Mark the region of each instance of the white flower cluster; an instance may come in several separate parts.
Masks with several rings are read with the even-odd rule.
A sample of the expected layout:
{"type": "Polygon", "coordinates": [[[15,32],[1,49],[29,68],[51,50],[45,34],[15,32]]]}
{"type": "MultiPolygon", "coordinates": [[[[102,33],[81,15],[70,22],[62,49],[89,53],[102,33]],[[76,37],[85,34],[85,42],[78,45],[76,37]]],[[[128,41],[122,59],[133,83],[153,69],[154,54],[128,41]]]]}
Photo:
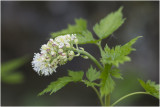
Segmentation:
{"type": "Polygon", "coordinates": [[[72,48],[73,46],[73,44],[78,44],[78,39],[77,39],[75,34],[69,35],[71,34],[66,34],[68,35],[59,36],[54,39],[55,40],[51,39],[50,39],[47,44],[42,45],[41,50],[40,48],[41,52],[39,53],[35,53],[32,63],[33,68],[37,73],[38,71],[38,74],[44,75],[46,76],[52,74],[54,72],[56,72],[56,68],[60,65],[64,65],[69,59],[69,61],[72,60],[75,55],[75,53],[67,48],[72,48]]]}

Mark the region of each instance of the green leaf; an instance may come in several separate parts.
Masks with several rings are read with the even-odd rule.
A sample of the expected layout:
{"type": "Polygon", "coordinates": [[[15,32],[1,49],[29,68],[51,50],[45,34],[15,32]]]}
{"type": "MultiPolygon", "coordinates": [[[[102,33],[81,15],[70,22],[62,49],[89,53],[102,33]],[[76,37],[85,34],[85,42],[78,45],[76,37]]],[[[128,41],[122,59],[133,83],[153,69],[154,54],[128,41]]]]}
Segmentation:
{"type": "Polygon", "coordinates": [[[75,71],[68,70],[69,74],[68,72],[69,77],[70,75],[71,77],[74,82],[81,81],[83,77],[84,73],[83,71],[79,71],[73,72],[75,71]]]}
{"type": "Polygon", "coordinates": [[[20,67],[25,64],[28,59],[28,58],[29,57],[26,56],[22,57],[8,61],[4,63],[3,62],[1,67],[2,75],[4,74],[2,73],[6,73],[7,71],[7,73],[12,71],[20,67]]]}
{"type": "Polygon", "coordinates": [[[86,30],[87,31],[82,31],[81,33],[77,33],[78,43],[79,44],[84,44],[91,43],[95,43],[99,41],[100,40],[95,40],[93,37],[92,33],[90,31],[86,30]]]}
{"type": "Polygon", "coordinates": [[[28,60],[29,59],[28,56],[24,56],[22,57],[8,61],[4,63],[2,63],[1,70],[1,78],[2,82],[9,84],[18,84],[23,82],[24,80],[24,75],[20,72],[14,72],[14,71],[26,63],[28,60]]]}
{"type": "Polygon", "coordinates": [[[102,87],[100,88],[101,96],[106,95],[107,95],[113,91],[115,84],[115,83],[111,77],[109,73],[108,77],[105,78],[107,79],[104,79],[101,83],[102,87]]]}
{"type": "Polygon", "coordinates": [[[110,73],[113,77],[120,79],[124,79],[123,78],[121,75],[123,74],[119,73],[121,71],[117,68],[113,68],[110,73]]]}
{"type": "Polygon", "coordinates": [[[122,51],[120,46],[115,46],[117,47],[110,49],[106,44],[104,51],[105,49],[105,54],[103,54],[101,61],[102,63],[107,64],[112,64],[116,66],[117,68],[119,65],[120,62],[122,65],[123,62],[130,61],[130,57],[127,56],[122,53],[124,51],[122,51]]]}
{"type": "Polygon", "coordinates": [[[100,39],[102,39],[106,38],[110,35],[115,31],[124,23],[125,19],[123,19],[123,16],[122,11],[123,7],[120,7],[116,12],[112,13],[111,13],[107,16],[101,20],[99,24],[97,23],[93,28],[94,31],[100,39]]]}
{"type": "Polygon", "coordinates": [[[86,74],[87,77],[90,82],[91,80],[91,82],[95,80],[99,79],[100,75],[100,72],[96,72],[98,71],[95,69],[93,69],[92,65],[88,70],[86,74]]]}
{"type": "Polygon", "coordinates": [[[153,81],[149,80],[145,83],[144,81],[139,79],[139,81],[141,85],[146,91],[147,92],[151,95],[159,99],[159,85],[157,84],[153,81]]]}
{"type": "Polygon", "coordinates": [[[111,77],[109,71],[110,73],[111,67],[111,65],[107,65],[109,64],[105,65],[105,67],[101,74],[100,79],[101,77],[101,83],[100,92],[102,97],[105,95],[107,95],[113,91],[115,84],[115,83],[111,77]]]}
{"type": "Polygon", "coordinates": [[[51,33],[52,37],[54,38],[61,35],[70,34],[75,34],[83,32],[81,31],[86,31],[87,29],[87,24],[86,20],[85,20],[81,18],[79,19],[75,19],[75,23],[77,23],[75,25],[71,25],[69,24],[67,29],[66,29],[56,32],[51,33]]]}
{"type": "Polygon", "coordinates": [[[37,95],[40,96],[44,94],[45,93],[50,92],[50,96],[51,94],[56,92],[62,88],[70,82],[72,82],[73,81],[71,77],[61,77],[63,78],[58,78],[58,80],[50,83],[50,85],[47,85],[49,86],[37,95]]]}
{"type": "Polygon", "coordinates": [[[117,68],[119,65],[119,63],[122,64],[127,61],[130,61],[131,60],[129,56],[126,56],[132,52],[130,51],[135,51],[134,47],[133,49],[132,46],[135,42],[136,42],[138,38],[142,37],[143,36],[139,36],[135,38],[130,41],[124,45],[122,46],[119,45],[114,48],[111,49],[106,45],[104,49],[105,53],[102,54],[102,57],[101,62],[104,64],[112,64],[116,66],[117,68]]]}
{"type": "Polygon", "coordinates": [[[86,80],[82,81],[88,86],[86,87],[91,86],[91,87],[94,86],[100,86],[100,84],[97,84],[97,83],[86,80]]]}
{"type": "Polygon", "coordinates": [[[81,44],[91,43],[95,43],[96,41],[93,37],[91,32],[87,30],[87,24],[86,20],[85,20],[81,18],[79,19],[75,19],[75,25],[71,25],[69,24],[67,29],[62,30],[57,32],[51,33],[52,37],[54,38],[61,35],[72,34],[76,34],[76,35],[78,39],[78,43],[81,44]]]}
{"type": "Polygon", "coordinates": [[[84,72],[80,71],[75,72],[70,70],[67,72],[69,72],[68,75],[70,76],[67,76],[63,77],[57,79],[59,80],[50,83],[50,85],[47,85],[49,86],[37,95],[40,96],[44,94],[45,93],[50,92],[50,96],[51,94],[56,92],[62,88],[70,82],[77,82],[82,80],[84,72]]]}
{"type": "Polygon", "coordinates": [[[6,76],[2,76],[2,80],[4,83],[11,84],[18,84],[23,82],[24,80],[24,75],[20,72],[15,72],[11,74],[9,74],[6,76]]]}

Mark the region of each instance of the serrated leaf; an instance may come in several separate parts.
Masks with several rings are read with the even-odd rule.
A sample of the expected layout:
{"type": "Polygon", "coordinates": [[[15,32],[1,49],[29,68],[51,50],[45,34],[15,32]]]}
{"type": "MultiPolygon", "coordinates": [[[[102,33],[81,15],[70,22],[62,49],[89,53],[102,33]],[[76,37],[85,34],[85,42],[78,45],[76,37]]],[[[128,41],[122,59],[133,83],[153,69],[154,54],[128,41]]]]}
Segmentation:
{"type": "Polygon", "coordinates": [[[62,88],[70,82],[71,82],[74,80],[70,77],[60,77],[62,78],[58,78],[58,80],[50,83],[50,85],[47,85],[49,86],[37,95],[40,96],[44,94],[45,93],[46,93],[50,92],[50,96],[51,94],[56,92],[62,88]]]}
{"type": "Polygon", "coordinates": [[[104,64],[112,64],[116,66],[117,68],[119,65],[119,63],[122,64],[127,61],[130,61],[131,60],[129,56],[126,56],[132,52],[130,51],[135,51],[134,47],[133,49],[132,46],[135,42],[136,42],[138,38],[142,37],[143,36],[139,36],[135,38],[130,41],[124,45],[122,46],[119,45],[114,48],[111,49],[106,45],[104,49],[105,53],[102,54],[102,57],[101,62],[104,64]]]}
{"type": "Polygon", "coordinates": [[[100,75],[100,72],[96,72],[98,71],[95,69],[94,70],[92,66],[91,65],[86,74],[86,76],[88,79],[88,80],[92,82],[93,81],[99,79],[100,75]]]}
{"type": "Polygon", "coordinates": [[[146,91],[147,92],[151,95],[159,99],[159,85],[157,84],[153,81],[149,80],[145,83],[144,81],[139,79],[139,81],[141,85],[146,91]]]}
{"type": "Polygon", "coordinates": [[[86,80],[82,81],[88,86],[86,87],[91,86],[91,87],[94,86],[100,86],[100,84],[97,84],[97,83],[86,80]]]}
{"type": "Polygon", "coordinates": [[[52,37],[54,38],[61,35],[70,34],[76,34],[76,35],[78,39],[78,43],[81,44],[91,43],[95,43],[96,41],[93,37],[91,32],[87,30],[87,24],[86,20],[85,20],[81,18],[79,19],[75,19],[75,25],[68,25],[68,28],[65,29],[57,32],[51,33],[52,37]]]}
{"type": "Polygon", "coordinates": [[[100,90],[101,96],[107,95],[113,91],[115,84],[115,83],[111,77],[109,71],[110,73],[111,67],[111,65],[107,65],[109,64],[105,65],[105,67],[101,74],[100,79],[101,77],[101,84],[100,82],[101,85],[100,90]]]}
{"type": "Polygon", "coordinates": [[[106,44],[104,51],[105,49],[105,54],[103,54],[101,61],[102,63],[107,64],[112,64],[116,66],[117,68],[119,65],[120,62],[122,65],[123,62],[130,61],[130,57],[127,56],[122,53],[121,48],[120,46],[115,46],[117,47],[110,49],[106,44]]]}
{"type": "Polygon", "coordinates": [[[107,95],[113,91],[115,84],[115,83],[111,77],[109,73],[108,77],[105,78],[107,79],[105,79],[101,82],[101,86],[102,85],[100,89],[101,95],[102,96],[107,95]]]}
{"type": "Polygon", "coordinates": [[[70,75],[71,77],[74,82],[81,81],[83,77],[84,73],[83,71],[79,71],[73,72],[75,71],[68,70],[69,74],[68,72],[69,77],[70,75]]]}
{"type": "Polygon", "coordinates": [[[90,31],[86,30],[84,31],[80,32],[82,33],[77,33],[78,43],[79,44],[83,44],[92,43],[90,44],[98,42],[100,40],[95,40],[93,37],[92,33],[90,31]]]}
{"type": "Polygon", "coordinates": [[[120,7],[116,12],[112,13],[111,13],[107,16],[101,20],[100,19],[100,23],[97,23],[93,28],[94,31],[100,39],[102,39],[106,38],[110,35],[115,31],[124,23],[125,19],[123,19],[122,9],[124,8],[120,7]]]}
{"type": "Polygon", "coordinates": [[[87,24],[86,20],[85,20],[81,18],[79,19],[75,19],[75,25],[70,25],[69,23],[68,28],[64,29],[60,31],[51,33],[52,37],[54,38],[61,35],[70,34],[74,34],[81,33],[83,31],[87,30],[87,24]]]}
{"type": "Polygon", "coordinates": [[[121,71],[117,68],[113,68],[110,73],[111,75],[112,76],[119,79],[123,79],[123,77],[121,75],[123,74],[119,73],[121,71]]]}
{"type": "Polygon", "coordinates": [[[51,94],[56,92],[62,88],[70,82],[76,82],[81,81],[84,73],[85,72],[79,71],[76,72],[69,70],[68,73],[69,76],[65,76],[65,77],[58,78],[58,80],[50,83],[50,85],[47,85],[49,86],[37,95],[40,96],[44,94],[45,93],[50,92],[50,96],[51,94]]]}

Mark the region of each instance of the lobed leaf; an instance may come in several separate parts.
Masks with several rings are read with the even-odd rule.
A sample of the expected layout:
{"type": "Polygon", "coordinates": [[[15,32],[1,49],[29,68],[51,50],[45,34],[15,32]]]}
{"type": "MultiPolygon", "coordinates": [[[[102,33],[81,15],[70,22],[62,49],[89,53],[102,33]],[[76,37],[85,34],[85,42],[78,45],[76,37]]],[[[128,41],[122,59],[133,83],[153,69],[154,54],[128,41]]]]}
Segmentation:
{"type": "Polygon", "coordinates": [[[84,44],[91,43],[92,44],[97,42],[100,40],[95,40],[93,37],[92,33],[90,31],[86,30],[87,31],[82,31],[81,33],[77,33],[78,43],[79,44],[84,44]]]}
{"type": "Polygon", "coordinates": [[[56,92],[62,88],[70,82],[72,82],[73,81],[71,77],[60,77],[62,78],[58,78],[58,80],[50,83],[50,85],[47,85],[49,86],[37,95],[40,96],[46,93],[50,92],[50,96],[51,94],[56,92]]]}
{"type": "Polygon", "coordinates": [[[100,92],[102,97],[105,95],[107,95],[113,91],[115,84],[115,83],[111,77],[109,71],[110,73],[111,67],[111,65],[106,64],[104,69],[101,74],[100,79],[101,77],[101,83],[100,92]]]}
{"type": "Polygon", "coordinates": [[[119,65],[119,63],[122,64],[127,61],[130,61],[131,60],[129,56],[126,56],[132,52],[130,51],[135,51],[134,47],[133,49],[132,46],[135,42],[136,42],[138,38],[142,37],[143,36],[139,36],[135,38],[130,41],[124,45],[122,46],[119,45],[114,48],[111,49],[106,45],[104,49],[105,52],[102,54],[102,57],[101,62],[104,64],[112,64],[116,66],[117,68],[119,65]]]}
{"type": "Polygon", "coordinates": [[[145,83],[144,81],[139,79],[139,81],[141,85],[146,91],[147,92],[151,95],[159,99],[159,85],[157,84],[153,81],[149,80],[145,83]]]}
{"type": "Polygon", "coordinates": [[[70,25],[69,23],[68,28],[65,29],[60,31],[51,33],[52,37],[54,38],[60,35],[70,34],[74,34],[77,33],[75,34],[80,33],[83,31],[87,30],[87,24],[86,20],[79,18],[81,19],[75,19],[75,25],[70,25]]]}
{"type": "Polygon", "coordinates": [[[100,86],[100,84],[97,84],[97,83],[86,80],[82,81],[88,86],[86,87],[91,86],[91,87],[94,86],[100,86]]]}
{"type": "Polygon", "coordinates": [[[92,66],[91,65],[86,74],[86,76],[88,79],[88,80],[92,82],[93,81],[99,79],[100,75],[100,72],[96,72],[98,71],[95,69],[94,70],[92,66]]]}
{"type": "Polygon", "coordinates": [[[66,76],[64,77],[58,78],[58,80],[50,83],[50,85],[47,85],[49,86],[37,95],[40,96],[44,94],[45,93],[46,93],[50,92],[50,96],[53,92],[54,94],[56,92],[65,86],[70,82],[77,82],[82,80],[84,72],[80,71],[75,72],[70,70],[69,69],[68,74],[70,76],[66,76]]]}
{"type": "Polygon", "coordinates": [[[76,34],[76,35],[78,39],[78,43],[81,44],[91,43],[95,43],[96,41],[93,37],[91,32],[87,30],[87,24],[86,20],[85,20],[81,18],[79,19],[75,19],[75,25],[70,25],[69,23],[68,28],[65,29],[57,32],[51,33],[52,37],[54,38],[61,35],[72,34],[76,34]]]}
{"type": "Polygon", "coordinates": [[[123,79],[122,74],[118,72],[120,72],[121,71],[117,68],[113,68],[110,73],[111,75],[112,76],[118,79],[123,79]]]}
{"type": "Polygon", "coordinates": [[[123,16],[122,11],[123,7],[120,7],[116,12],[112,13],[111,13],[107,16],[101,20],[100,19],[100,23],[97,23],[93,28],[94,31],[100,39],[102,39],[106,38],[110,35],[115,31],[124,23],[125,19],[123,19],[123,16]]]}
{"type": "Polygon", "coordinates": [[[82,80],[84,73],[83,71],[76,71],[76,72],[69,70],[68,73],[69,71],[68,75],[71,76],[73,82],[74,80],[74,82],[81,81],[82,80]]]}

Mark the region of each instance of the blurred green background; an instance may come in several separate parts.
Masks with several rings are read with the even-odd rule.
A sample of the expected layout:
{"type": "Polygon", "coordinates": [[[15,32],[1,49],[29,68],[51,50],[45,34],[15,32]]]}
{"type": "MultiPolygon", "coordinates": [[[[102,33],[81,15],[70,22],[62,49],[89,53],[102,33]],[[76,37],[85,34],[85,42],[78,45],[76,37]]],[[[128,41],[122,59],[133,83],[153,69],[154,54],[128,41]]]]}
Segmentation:
{"type": "MultiPolygon", "coordinates": [[[[1,35],[2,35],[1,39],[2,44],[1,59],[2,64],[1,67],[2,72],[1,77],[1,105],[4,106],[75,106],[96,106],[100,105],[98,98],[92,89],[87,87],[82,83],[71,83],[53,95],[46,94],[43,96],[38,97],[37,94],[43,90],[50,83],[58,78],[67,74],[67,69],[76,70],[87,70],[90,64],[94,64],[89,60],[85,60],[81,58],[76,58],[69,62],[65,65],[58,68],[56,73],[51,76],[39,76],[32,68],[31,63],[33,55],[38,52],[42,44],[46,43],[50,37],[50,33],[66,28],[68,24],[74,24],[74,18],[85,18],[88,22],[88,29],[93,32],[92,27],[99,20],[111,12],[116,11],[120,6],[124,6],[123,13],[126,20],[122,26],[107,39],[103,40],[102,44],[103,46],[107,43],[111,47],[120,44],[124,44],[136,36],[143,36],[143,38],[139,39],[134,46],[137,50],[130,55],[132,61],[120,66],[125,80],[118,80],[114,91],[113,92],[111,101],[113,102],[125,94],[136,91],[143,91],[137,80],[139,78],[146,80],[150,79],[159,83],[159,12],[159,1],[144,1],[143,2],[135,1],[130,2],[126,1],[88,1],[89,2],[81,1],[76,2],[74,1],[35,1],[2,1],[1,4],[1,35]]],[[[151,96],[145,95],[138,95],[136,96],[132,96],[118,104],[122,106],[154,106],[159,105],[159,100],[151,96]]],[[[95,45],[82,45],[85,49],[98,59],[101,57],[98,49],[95,45]]]]}

